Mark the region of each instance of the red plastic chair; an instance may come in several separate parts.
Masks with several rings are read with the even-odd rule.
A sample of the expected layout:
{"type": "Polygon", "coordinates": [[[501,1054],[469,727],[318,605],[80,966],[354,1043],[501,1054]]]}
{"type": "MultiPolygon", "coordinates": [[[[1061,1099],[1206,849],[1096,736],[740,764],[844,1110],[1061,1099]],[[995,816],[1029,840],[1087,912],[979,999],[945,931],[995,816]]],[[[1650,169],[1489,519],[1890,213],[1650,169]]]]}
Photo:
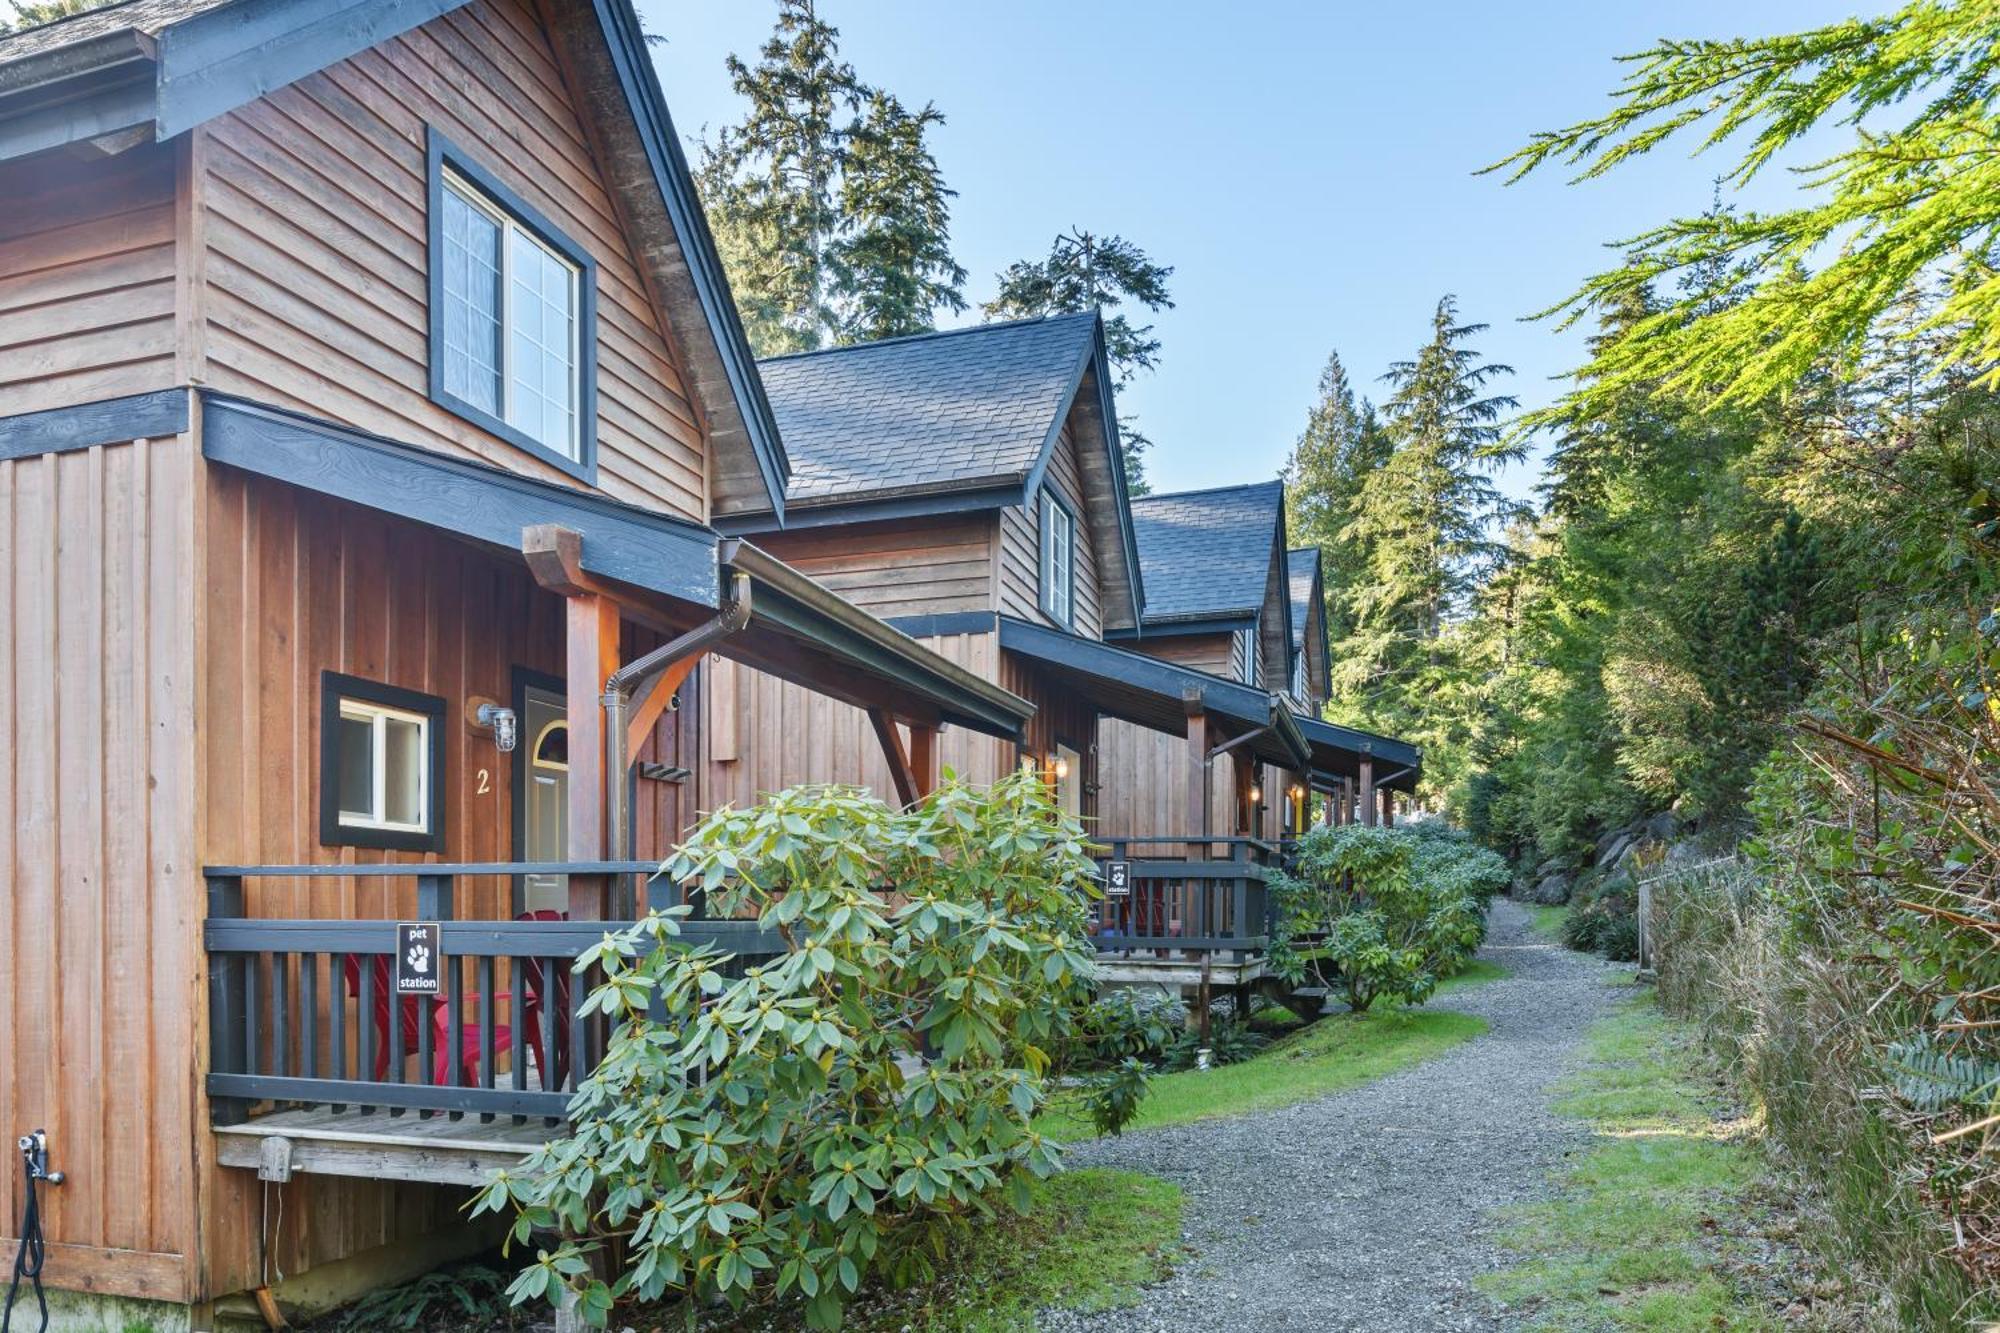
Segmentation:
{"type": "MultiPolygon", "coordinates": [[[[389,960],[386,956],[371,955],[373,984],[370,997],[376,1041],[373,1080],[380,1082],[386,1079],[390,1055],[391,978],[389,960]]],[[[402,998],[400,1010],[403,1049],[406,1055],[417,1052],[423,1001],[428,997],[407,996],[402,998]]],[[[350,954],[345,956],[343,967],[347,995],[358,999],[361,995],[360,956],[350,954]]]]}
{"type": "MultiPolygon", "coordinates": [[[[559,970],[554,989],[554,1022],[557,1068],[551,1067],[544,1052],[540,1019],[547,996],[544,962],[536,959],[522,959],[517,964],[523,972],[523,1006],[519,1021],[526,1026],[526,1040],[546,1087],[560,1086],[569,1058],[569,1021],[572,981],[568,970],[559,970]]],[[[447,1083],[450,1073],[450,1019],[448,1005],[438,1000],[432,1016],[434,1044],[433,1079],[439,1085],[447,1083]]],[[[476,1018],[460,1023],[462,1086],[481,1086],[480,1031],[476,1018]]],[[[513,1024],[494,1023],[493,1042],[495,1059],[513,1049],[513,1024]]],[[[528,922],[568,920],[567,914],[553,909],[541,909],[517,915],[516,921],[528,922]]],[[[477,1001],[462,1007],[462,1012],[473,1012],[477,1001]]]]}

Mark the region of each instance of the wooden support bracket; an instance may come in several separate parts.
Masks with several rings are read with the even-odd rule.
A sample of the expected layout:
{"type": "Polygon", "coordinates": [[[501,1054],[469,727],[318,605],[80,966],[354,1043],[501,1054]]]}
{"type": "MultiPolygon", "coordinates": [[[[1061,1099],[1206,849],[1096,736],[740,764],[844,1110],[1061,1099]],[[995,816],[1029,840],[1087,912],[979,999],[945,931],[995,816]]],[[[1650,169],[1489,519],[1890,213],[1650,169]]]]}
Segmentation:
{"type": "Polygon", "coordinates": [[[894,718],[885,709],[875,708],[868,710],[869,718],[886,757],[899,804],[907,807],[920,798],[918,778],[894,718]]]}

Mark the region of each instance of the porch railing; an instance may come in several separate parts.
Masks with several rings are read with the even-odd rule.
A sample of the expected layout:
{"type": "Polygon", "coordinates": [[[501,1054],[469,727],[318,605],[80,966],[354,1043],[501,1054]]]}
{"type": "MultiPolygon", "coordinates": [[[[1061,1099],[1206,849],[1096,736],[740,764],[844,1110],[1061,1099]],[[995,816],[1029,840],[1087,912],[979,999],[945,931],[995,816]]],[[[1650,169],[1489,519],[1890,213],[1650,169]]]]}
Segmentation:
{"type": "Polygon", "coordinates": [[[1267,948],[1270,936],[1268,874],[1278,855],[1276,846],[1255,838],[1238,837],[1197,840],[1162,836],[1120,837],[1098,835],[1093,842],[1111,849],[1104,863],[1123,862],[1129,881],[1122,894],[1111,885],[1096,906],[1093,938],[1100,953],[1148,953],[1158,955],[1259,954],[1267,948]]]}
{"type": "MultiPolygon", "coordinates": [[[[210,1067],[207,1083],[216,1124],[239,1124],[255,1110],[312,1107],[402,1114],[561,1119],[570,1098],[602,1057],[608,1032],[602,1020],[583,1017],[580,1004],[601,977],[572,971],[576,955],[628,922],[556,919],[461,920],[452,909],[465,881],[483,879],[510,886],[519,875],[570,875],[639,881],[631,900],[660,910],[680,902],[678,886],[654,876],[651,862],[209,867],[205,872],[209,899],[204,935],[209,967],[210,1067]],[[253,917],[246,912],[247,880],[305,880],[309,887],[338,879],[415,881],[415,920],[438,925],[438,995],[393,994],[399,920],[253,917]]],[[[691,946],[709,942],[736,956],[732,971],[784,952],[781,940],[748,921],[689,919],[682,923],[682,939],[691,946]]]]}

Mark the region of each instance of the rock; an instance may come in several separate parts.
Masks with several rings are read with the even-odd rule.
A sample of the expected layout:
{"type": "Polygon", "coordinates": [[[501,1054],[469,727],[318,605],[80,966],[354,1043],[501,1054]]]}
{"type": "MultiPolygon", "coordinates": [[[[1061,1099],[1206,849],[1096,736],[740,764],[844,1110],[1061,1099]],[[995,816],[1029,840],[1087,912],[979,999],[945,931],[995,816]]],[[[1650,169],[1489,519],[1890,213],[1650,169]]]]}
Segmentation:
{"type": "Polygon", "coordinates": [[[1678,830],[1680,821],[1677,816],[1670,811],[1663,811],[1653,816],[1645,822],[1644,832],[1656,841],[1669,842],[1678,830]]]}
{"type": "Polygon", "coordinates": [[[1545,876],[1536,883],[1529,898],[1535,904],[1555,906],[1569,901],[1575,877],[1566,872],[1558,871],[1545,876]]]}
{"type": "Polygon", "coordinates": [[[1611,835],[1599,845],[1600,849],[1595,864],[1600,869],[1612,867],[1621,862],[1625,854],[1633,847],[1635,841],[1633,833],[1626,831],[1621,831],[1611,835]]]}

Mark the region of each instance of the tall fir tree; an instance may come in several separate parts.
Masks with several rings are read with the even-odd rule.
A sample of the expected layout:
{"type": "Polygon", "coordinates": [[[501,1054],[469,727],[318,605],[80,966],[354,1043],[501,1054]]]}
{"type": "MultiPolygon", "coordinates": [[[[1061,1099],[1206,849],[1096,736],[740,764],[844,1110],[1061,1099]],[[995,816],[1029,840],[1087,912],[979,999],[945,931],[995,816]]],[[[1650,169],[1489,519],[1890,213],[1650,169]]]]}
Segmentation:
{"type": "Polygon", "coordinates": [[[1490,381],[1513,372],[1506,366],[1485,362],[1465,343],[1487,326],[1458,323],[1454,299],[1447,295],[1435,309],[1431,339],[1412,360],[1395,363],[1384,379],[1394,388],[1383,409],[1390,453],[1360,481],[1341,538],[1367,552],[1367,571],[1352,590],[1350,632],[1337,653],[1345,707],[1353,715],[1442,746],[1470,724],[1455,712],[1468,684],[1453,664],[1458,645],[1447,630],[1469,608],[1482,579],[1506,559],[1503,526],[1519,509],[1502,496],[1488,474],[1502,461],[1518,456],[1521,446],[1503,441],[1501,421],[1517,404],[1512,396],[1488,393],[1490,381]]]}
{"type": "Polygon", "coordinates": [[[912,114],[891,94],[877,90],[870,98],[866,115],[851,138],[842,176],[843,233],[830,248],[830,261],[846,308],[842,311],[842,336],[855,341],[918,333],[932,328],[937,310],[963,311],[965,271],[954,259],[949,244],[949,202],[957,193],[946,187],[925,135],[944,118],[930,103],[912,114]]]}
{"type": "Polygon", "coordinates": [[[913,115],[893,96],[865,84],[839,53],[838,30],[819,16],[817,0],[780,0],[775,29],[752,66],[733,54],[727,61],[733,87],[748,103],[744,119],[703,142],[697,181],[751,344],[760,356],[810,350],[835,342],[927,330],[939,308],[962,309],[963,272],[950,255],[948,190],[927,139],[944,116],[931,104],[913,115]]]}
{"type": "Polygon", "coordinates": [[[1306,427],[1285,464],[1288,535],[1294,545],[1320,548],[1330,634],[1336,639],[1345,638],[1350,628],[1349,602],[1353,591],[1367,574],[1368,552],[1356,543],[1341,539],[1363,480],[1389,457],[1389,441],[1372,404],[1356,396],[1338,352],[1329,355],[1306,427]]]}
{"type": "MultiPolygon", "coordinates": [[[[1128,303],[1154,313],[1174,306],[1167,283],[1174,269],[1153,262],[1140,247],[1116,235],[1103,237],[1075,228],[1056,236],[1045,259],[1016,261],[998,276],[999,290],[981,309],[990,319],[1024,318],[1101,309],[1105,311],[1105,343],[1116,387],[1122,389],[1140,372],[1154,370],[1161,345],[1150,324],[1137,324],[1123,309],[1128,303]]],[[[1121,413],[1119,423],[1128,486],[1134,495],[1147,494],[1143,454],[1150,444],[1130,414],[1121,413]]]]}

